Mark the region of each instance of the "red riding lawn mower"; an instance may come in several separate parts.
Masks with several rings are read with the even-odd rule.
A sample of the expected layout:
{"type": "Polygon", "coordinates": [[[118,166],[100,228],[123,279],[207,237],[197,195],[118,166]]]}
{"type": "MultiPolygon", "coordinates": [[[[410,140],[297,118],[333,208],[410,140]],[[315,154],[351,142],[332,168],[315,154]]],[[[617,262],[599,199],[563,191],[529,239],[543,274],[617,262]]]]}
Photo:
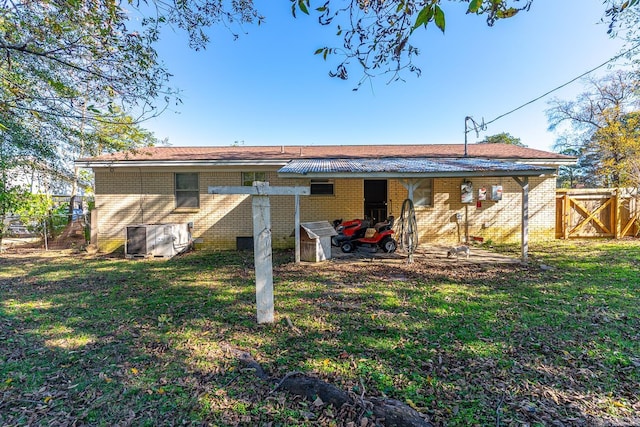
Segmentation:
{"type": "Polygon", "coordinates": [[[356,220],[348,221],[343,223],[339,220],[334,221],[334,225],[339,234],[332,239],[333,244],[340,247],[343,252],[350,253],[358,249],[366,250],[368,252],[375,253],[380,249],[387,253],[393,253],[397,248],[397,242],[391,235],[395,233],[392,229],[395,217],[391,216],[385,221],[377,223],[370,229],[370,222],[366,220],[356,220]]]}
{"type": "Polygon", "coordinates": [[[371,226],[371,221],[367,219],[356,219],[344,222],[342,219],[337,219],[333,221],[333,225],[338,234],[338,235],[332,237],[331,241],[333,246],[341,247],[342,243],[358,238],[364,237],[367,229],[371,226]]]}

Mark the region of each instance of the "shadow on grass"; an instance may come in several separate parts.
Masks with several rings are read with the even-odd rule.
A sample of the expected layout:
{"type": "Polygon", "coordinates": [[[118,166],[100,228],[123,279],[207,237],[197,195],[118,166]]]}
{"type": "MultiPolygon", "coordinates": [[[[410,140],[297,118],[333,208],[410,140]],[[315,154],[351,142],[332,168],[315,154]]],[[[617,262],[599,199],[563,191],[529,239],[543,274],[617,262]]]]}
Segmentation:
{"type": "Polygon", "coordinates": [[[402,400],[430,415],[436,425],[495,424],[498,416],[504,425],[528,422],[602,425],[628,421],[638,406],[638,328],[638,283],[623,280],[630,266],[620,266],[619,281],[610,281],[594,258],[584,253],[580,265],[561,257],[556,260],[562,271],[542,272],[536,268],[513,265],[487,266],[419,263],[410,265],[290,264],[290,253],[275,253],[275,290],[277,321],[274,325],[255,325],[254,285],[251,254],[228,252],[207,253],[197,252],[166,261],[27,257],[1,261],[0,266],[12,266],[0,278],[2,338],[6,345],[2,348],[0,424],[18,424],[33,419],[44,424],[63,420],[94,424],[130,423],[141,424],[209,423],[223,425],[322,424],[327,410],[310,408],[305,403],[272,391],[273,385],[242,371],[228,347],[246,349],[277,378],[295,370],[312,373],[358,394],[385,395],[402,400]],[[296,326],[292,329],[282,320],[286,317],[296,326]]]}

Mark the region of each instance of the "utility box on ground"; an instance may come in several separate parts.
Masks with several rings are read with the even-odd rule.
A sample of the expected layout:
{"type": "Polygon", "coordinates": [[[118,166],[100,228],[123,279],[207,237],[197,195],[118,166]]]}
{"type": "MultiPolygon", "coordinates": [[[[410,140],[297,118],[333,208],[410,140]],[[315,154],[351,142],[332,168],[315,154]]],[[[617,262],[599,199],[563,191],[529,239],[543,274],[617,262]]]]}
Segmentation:
{"type": "Polygon", "coordinates": [[[191,245],[191,223],[183,224],[143,224],[131,225],[126,227],[125,258],[170,258],[188,249],[191,245]]]}
{"type": "Polygon", "coordinates": [[[300,244],[300,259],[304,261],[318,262],[331,259],[331,237],[338,234],[328,221],[313,222],[301,223],[300,244]]]}

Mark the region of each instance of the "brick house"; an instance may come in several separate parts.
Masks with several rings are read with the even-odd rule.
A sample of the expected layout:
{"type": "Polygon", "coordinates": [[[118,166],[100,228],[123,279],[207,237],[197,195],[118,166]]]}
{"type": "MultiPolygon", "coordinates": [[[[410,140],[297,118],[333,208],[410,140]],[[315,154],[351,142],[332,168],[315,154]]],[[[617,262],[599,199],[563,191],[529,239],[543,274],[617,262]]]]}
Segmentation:
{"type": "MultiPolygon", "coordinates": [[[[575,158],[544,151],[504,144],[470,144],[466,156],[463,144],[440,144],[436,145],[207,147],[154,147],[76,160],[78,166],[93,169],[95,177],[95,209],[92,213],[92,242],[103,252],[112,252],[124,244],[126,225],[193,222],[193,236],[199,246],[218,249],[236,249],[237,237],[250,237],[252,233],[252,216],[250,196],[209,194],[208,187],[252,185],[253,181],[267,181],[272,186],[309,186],[312,194],[300,198],[300,217],[302,222],[369,217],[379,220],[391,215],[399,216],[403,201],[410,196],[414,202],[421,243],[452,244],[471,236],[499,242],[517,242],[525,233],[530,241],[555,239],[555,198],[557,166],[574,164],[575,158]],[[528,207],[525,221],[523,206],[528,207]]],[[[294,225],[294,197],[274,196],[271,201],[272,239],[274,248],[292,247],[294,242],[291,236],[294,225]]]]}

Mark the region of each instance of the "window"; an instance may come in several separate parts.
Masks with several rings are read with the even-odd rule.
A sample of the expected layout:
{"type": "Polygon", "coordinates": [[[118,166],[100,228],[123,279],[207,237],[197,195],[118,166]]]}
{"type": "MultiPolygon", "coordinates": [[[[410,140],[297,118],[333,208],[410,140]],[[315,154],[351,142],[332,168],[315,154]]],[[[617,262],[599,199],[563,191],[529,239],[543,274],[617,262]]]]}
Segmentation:
{"type": "Polygon", "coordinates": [[[199,208],[199,177],[197,173],[175,173],[175,192],[176,208],[199,208]]]}
{"type": "Polygon", "coordinates": [[[329,180],[310,180],[310,195],[334,195],[334,185],[333,181],[329,180]]]}
{"type": "Polygon", "coordinates": [[[414,190],[413,198],[414,206],[419,207],[433,207],[433,197],[432,193],[433,185],[433,179],[419,179],[418,182],[418,186],[414,190]]]}
{"type": "Polygon", "coordinates": [[[254,181],[259,181],[264,182],[267,180],[266,177],[266,172],[243,172],[242,175],[242,185],[245,186],[252,186],[254,181]]]}

